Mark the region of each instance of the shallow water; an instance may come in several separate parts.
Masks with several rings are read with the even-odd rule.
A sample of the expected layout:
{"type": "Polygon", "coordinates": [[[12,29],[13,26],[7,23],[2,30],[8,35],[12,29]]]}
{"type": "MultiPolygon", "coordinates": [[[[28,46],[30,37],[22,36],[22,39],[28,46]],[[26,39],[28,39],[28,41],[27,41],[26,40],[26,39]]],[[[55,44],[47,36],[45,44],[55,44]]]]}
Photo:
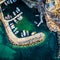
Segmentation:
{"type": "MultiPolygon", "coordinates": [[[[12,45],[9,41],[5,31],[4,27],[2,23],[0,23],[0,60],[54,60],[54,58],[56,54],[57,46],[56,41],[57,41],[55,37],[56,37],[56,34],[53,32],[48,31],[50,30],[45,30],[48,28],[43,29],[45,28],[43,28],[40,30],[46,34],[46,38],[44,42],[43,43],[32,46],[28,47],[17,47],[19,46],[16,47],[12,45]]],[[[42,26],[43,26],[43,25],[42,24],[42,26]]]]}

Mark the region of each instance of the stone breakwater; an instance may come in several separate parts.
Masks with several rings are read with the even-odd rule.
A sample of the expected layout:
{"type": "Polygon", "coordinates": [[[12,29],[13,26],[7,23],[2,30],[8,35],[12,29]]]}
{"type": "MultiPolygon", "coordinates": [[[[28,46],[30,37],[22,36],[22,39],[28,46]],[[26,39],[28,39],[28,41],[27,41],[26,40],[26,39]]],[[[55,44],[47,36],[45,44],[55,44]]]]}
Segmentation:
{"type": "Polygon", "coordinates": [[[28,45],[26,46],[31,45],[38,43],[39,42],[43,42],[45,39],[45,34],[41,32],[39,33],[34,35],[26,38],[27,40],[28,41],[19,42],[19,45],[28,45]]]}
{"type": "Polygon", "coordinates": [[[11,43],[15,45],[22,46],[28,46],[34,44],[38,42],[41,42],[45,40],[45,34],[42,32],[36,34],[31,36],[22,38],[18,38],[12,31],[9,25],[9,20],[5,20],[2,12],[1,13],[1,20],[3,23],[7,34],[11,43]]]}

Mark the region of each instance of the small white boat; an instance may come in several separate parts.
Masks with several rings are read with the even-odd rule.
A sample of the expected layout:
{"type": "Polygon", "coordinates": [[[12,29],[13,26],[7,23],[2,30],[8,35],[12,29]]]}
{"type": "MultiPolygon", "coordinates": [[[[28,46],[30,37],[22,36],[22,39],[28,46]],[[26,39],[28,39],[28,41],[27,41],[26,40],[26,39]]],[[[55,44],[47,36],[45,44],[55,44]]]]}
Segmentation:
{"type": "Polygon", "coordinates": [[[12,18],[11,14],[10,17],[11,18],[12,18]]]}
{"type": "Polygon", "coordinates": [[[18,34],[19,32],[20,31],[16,31],[15,34],[18,34]]]}
{"type": "Polygon", "coordinates": [[[21,33],[21,37],[23,37],[23,33],[21,33]]]}
{"type": "Polygon", "coordinates": [[[14,29],[16,27],[13,25],[11,25],[11,29],[14,29]]]}
{"type": "Polygon", "coordinates": [[[10,26],[14,24],[12,23],[10,23],[10,26]]]}
{"type": "Polygon", "coordinates": [[[23,31],[23,35],[26,36],[26,33],[24,29],[23,31]]]}
{"type": "Polygon", "coordinates": [[[18,9],[17,11],[16,9],[16,13],[19,13],[18,9]]]}
{"type": "Polygon", "coordinates": [[[16,13],[14,11],[12,12],[15,17],[16,15],[16,13]]]}
{"type": "Polygon", "coordinates": [[[18,21],[16,20],[13,21],[16,23],[18,23],[18,21]]]}
{"type": "Polygon", "coordinates": [[[37,17],[40,15],[35,15],[37,17]]]}
{"type": "Polygon", "coordinates": [[[16,19],[21,20],[24,18],[21,16],[20,16],[16,19]]]}
{"type": "Polygon", "coordinates": [[[10,0],[11,5],[13,2],[14,1],[10,0]]]}
{"type": "Polygon", "coordinates": [[[3,3],[7,6],[8,5],[7,2],[5,2],[3,3]]]}
{"type": "Polygon", "coordinates": [[[27,33],[27,36],[29,36],[29,31],[25,32],[27,33]]]}
{"type": "Polygon", "coordinates": [[[6,15],[4,18],[7,19],[6,15]]]}
{"type": "Polygon", "coordinates": [[[38,24],[37,21],[34,21],[35,24],[38,24]]]}
{"type": "Polygon", "coordinates": [[[8,19],[10,19],[10,15],[8,13],[7,15],[8,19]]]}
{"type": "Polygon", "coordinates": [[[20,10],[17,6],[16,8],[20,13],[20,10]]]}
{"type": "Polygon", "coordinates": [[[16,28],[12,31],[15,32],[17,31],[17,28],[16,28]]]}

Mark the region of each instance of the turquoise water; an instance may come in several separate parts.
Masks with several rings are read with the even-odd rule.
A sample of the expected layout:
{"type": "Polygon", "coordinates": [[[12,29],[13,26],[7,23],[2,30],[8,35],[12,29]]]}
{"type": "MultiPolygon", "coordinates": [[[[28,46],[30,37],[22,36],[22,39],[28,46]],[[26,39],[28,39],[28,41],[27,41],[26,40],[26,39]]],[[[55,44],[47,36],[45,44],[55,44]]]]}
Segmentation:
{"type": "Polygon", "coordinates": [[[57,44],[56,44],[56,41],[57,41],[55,37],[56,37],[56,34],[54,32],[51,32],[49,30],[47,30],[47,27],[43,24],[43,25],[42,24],[40,28],[41,28],[41,31],[44,32],[46,34],[46,38],[45,41],[42,44],[39,44],[34,46],[30,46],[30,47],[19,47],[17,46],[17,47],[14,46],[9,41],[5,31],[3,24],[0,22],[0,60],[55,60],[54,58],[55,58],[55,55],[56,55],[57,44]],[[45,26],[45,28],[41,28],[44,25],[45,26]]]}
{"type": "MultiPolygon", "coordinates": [[[[57,37],[56,37],[56,33],[52,32],[49,31],[49,29],[47,27],[44,19],[44,24],[41,24],[41,26],[38,28],[35,29],[38,30],[38,32],[44,32],[46,34],[46,38],[45,41],[42,43],[41,44],[38,44],[33,46],[25,47],[24,46],[23,47],[20,47],[20,46],[15,46],[11,44],[8,38],[6,32],[2,23],[0,22],[0,60],[56,60],[55,57],[56,56],[56,51],[57,51],[57,37]]],[[[22,10],[24,9],[24,8],[22,10]]],[[[18,5],[18,4],[17,4],[18,5]]],[[[23,7],[23,6],[22,7],[23,7]]]]}

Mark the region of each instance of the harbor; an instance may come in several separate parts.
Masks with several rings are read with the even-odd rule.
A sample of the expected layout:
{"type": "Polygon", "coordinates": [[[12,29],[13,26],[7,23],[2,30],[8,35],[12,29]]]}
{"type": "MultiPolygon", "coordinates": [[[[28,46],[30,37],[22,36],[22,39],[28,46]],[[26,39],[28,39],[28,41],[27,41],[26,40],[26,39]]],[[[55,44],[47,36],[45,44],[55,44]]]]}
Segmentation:
{"type": "Polygon", "coordinates": [[[60,55],[59,55],[57,55],[57,53],[59,54],[58,51],[58,44],[56,43],[59,43],[57,39],[58,39],[57,36],[56,32],[50,31],[53,29],[50,29],[48,25],[49,25],[47,20],[49,19],[45,20],[44,17],[42,20],[42,15],[41,17],[39,12],[37,12],[36,8],[30,9],[29,6],[28,6],[23,2],[18,0],[17,2],[17,0],[13,1],[14,0],[8,1],[8,0],[4,2],[0,8],[2,9],[0,13],[0,22],[1,20],[0,27],[0,39],[1,37],[0,41],[0,45],[2,48],[0,50],[0,55],[1,53],[0,58],[2,60],[6,60],[4,59],[9,60],[20,60],[18,59],[25,60],[57,60],[57,56],[58,56],[58,59],[60,55]],[[13,10],[12,8],[13,6],[13,10]],[[46,23],[47,21],[47,25],[46,23]],[[4,49],[4,53],[3,51],[4,49]]]}

